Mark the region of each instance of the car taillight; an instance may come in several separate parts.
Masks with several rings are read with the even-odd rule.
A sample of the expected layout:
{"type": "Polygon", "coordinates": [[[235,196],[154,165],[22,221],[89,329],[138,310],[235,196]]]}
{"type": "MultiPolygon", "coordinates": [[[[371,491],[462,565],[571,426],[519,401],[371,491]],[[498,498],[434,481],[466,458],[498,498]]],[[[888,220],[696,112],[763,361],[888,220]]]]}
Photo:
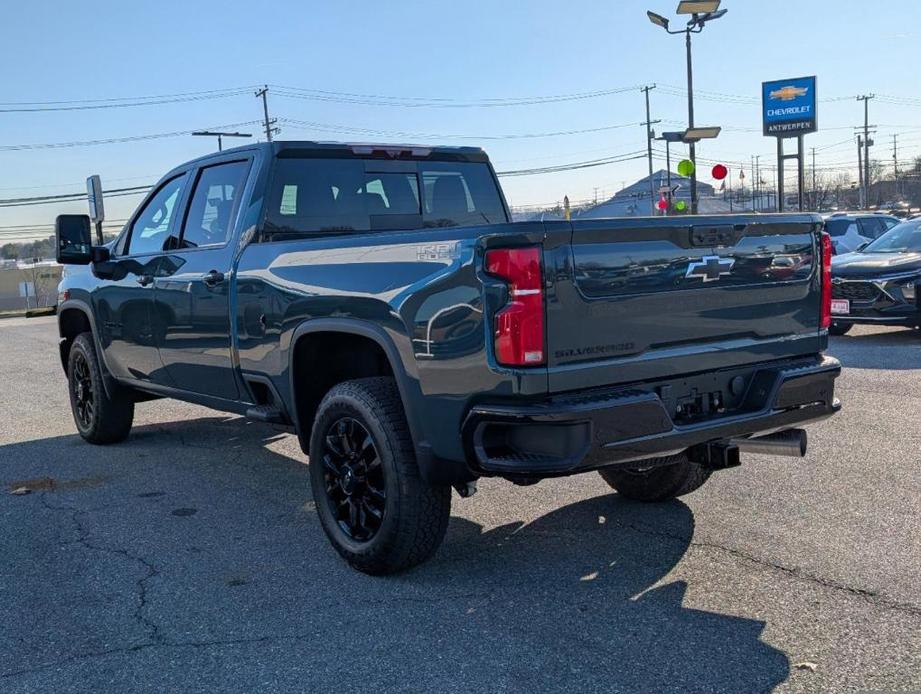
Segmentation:
{"type": "Polygon", "coordinates": [[[495,352],[498,363],[509,366],[536,366],[544,363],[544,301],[541,265],[541,248],[537,246],[488,250],[485,255],[485,270],[489,274],[503,279],[509,285],[509,301],[495,316],[495,352]]]}
{"type": "Polygon", "coordinates": [[[833,247],[830,235],[824,232],[821,235],[822,262],[821,269],[821,328],[826,329],[830,328],[832,323],[831,308],[831,260],[833,252],[833,247]]]}

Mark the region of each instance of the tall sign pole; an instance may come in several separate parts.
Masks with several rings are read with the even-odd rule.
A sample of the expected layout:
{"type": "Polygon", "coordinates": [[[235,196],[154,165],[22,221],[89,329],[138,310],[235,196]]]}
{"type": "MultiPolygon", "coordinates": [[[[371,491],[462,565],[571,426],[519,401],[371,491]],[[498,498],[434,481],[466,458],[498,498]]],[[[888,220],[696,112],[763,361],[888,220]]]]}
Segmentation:
{"type": "Polygon", "coordinates": [[[788,159],[797,159],[798,208],[801,212],[804,208],[805,168],[804,143],[804,135],[817,131],[817,117],[816,76],[762,82],[762,105],[763,135],[777,138],[778,199],[777,203],[778,211],[783,211],[785,200],[783,191],[784,187],[784,162],[788,159]],[[785,154],[782,140],[795,137],[797,141],[797,154],[785,154]]]}

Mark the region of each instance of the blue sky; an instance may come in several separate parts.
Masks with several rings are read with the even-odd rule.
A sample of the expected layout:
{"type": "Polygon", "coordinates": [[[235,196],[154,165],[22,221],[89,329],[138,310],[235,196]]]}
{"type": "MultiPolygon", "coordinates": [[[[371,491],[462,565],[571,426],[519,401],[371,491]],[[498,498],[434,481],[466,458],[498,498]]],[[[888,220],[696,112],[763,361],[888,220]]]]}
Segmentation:
{"type": "MultiPolygon", "coordinates": [[[[634,87],[608,96],[542,104],[488,108],[440,108],[353,104],[269,95],[272,116],[337,126],[431,134],[439,137],[370,136],[282,124],[284,139],[404,140],[484,145],[499,171],[590,160],[645,149],[642,84],[659,84],[651,96],[653,117],[667,121],[657,128],[680,130],[686,122],[684,43],[682,37],[669,36],[646,20],[646,8],[674,17],[676,0],[543,1],[411,1],[331,3],[278,0],[272,3],[110,2],[51,2],[7,3],[0,32],[0,78],[4,102],[39,102],[159,95],[267,84],[338,92],[474,100],[568,94],[634,87]],[[495,136],[591,129],[614,125],[625,126],[599,132],[545,138],[488,140],[495,136]]],[[[806,147],[818,147],[818,165],[848,167],[856,157],[850,127],[862,123],[862,106],[851,97],[868,91],[887,96],[871,102],[871,122],[879,124],[873,157],[891,162],[891,135],[899,132],[901,160],[921,155],[921,87],[916,57],[919,38],[917,0],[881,2],[868,11],[863,1],[723,0],[728,14],[693,39],[697,123],[725,126],[719,140],[700,146],[697,155],[731,164],[735,177],[754,153],[770,165],[775,141],[761,136],[758,99],[761,80],[817,74],[819,98],[844,97],[819,104],[819,133],[807,137],[806,147]]],[[[213,149],[212,140],[181,136],[121,144],[0,152],[0,199],[79,191],[87,174],[100,173],[107,188],[152,182],[173,165],[213,149]]],[[[36,143],[56,143],[183,131],[261,119],[261,104],[249,91],[232,97],[139,107],[34,113],[0,113],[0,147],[36,143]]],[[[594,168],[502,180],[511,205],[553,203],[567,194],[574,200],[607,196],[646,173],[646,160],[641,159],[594,168]]],[[[0,209],[0,227],[51,222],[59,212],[85,210],[83,203],[0,209]]],[[[138,199],[125,197],[109,201],[109,218],[124,219],[138,199]]],[[[241,125],[238,129],[259,134],[259,125],[241,125]]]]}

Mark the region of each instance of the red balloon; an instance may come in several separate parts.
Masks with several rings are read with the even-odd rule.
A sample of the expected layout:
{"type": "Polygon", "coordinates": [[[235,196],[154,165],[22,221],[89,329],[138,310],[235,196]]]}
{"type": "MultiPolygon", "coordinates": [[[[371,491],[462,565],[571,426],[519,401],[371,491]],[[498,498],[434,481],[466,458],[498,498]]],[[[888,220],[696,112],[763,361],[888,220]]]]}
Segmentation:
{"type": "Polygon", "coordinates": [[[727,176],[728,172],[727,167],[721,164],[718,164],[713,167],[712,172],[712,177],[717,180],[722,180],[727,176]]]}

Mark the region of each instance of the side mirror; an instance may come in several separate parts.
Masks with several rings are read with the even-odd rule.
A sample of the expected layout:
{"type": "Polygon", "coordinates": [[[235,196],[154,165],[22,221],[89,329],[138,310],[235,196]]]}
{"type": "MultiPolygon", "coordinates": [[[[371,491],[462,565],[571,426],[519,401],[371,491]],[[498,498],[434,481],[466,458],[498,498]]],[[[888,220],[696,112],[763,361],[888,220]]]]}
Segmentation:
{"type": "Polygon", "coordinates": [[[93,255],[91,225],[89,215],[59,215],[55,221],[56,255],[57,262],[61,264],[88,265],[94,260],[93,255]]]}

